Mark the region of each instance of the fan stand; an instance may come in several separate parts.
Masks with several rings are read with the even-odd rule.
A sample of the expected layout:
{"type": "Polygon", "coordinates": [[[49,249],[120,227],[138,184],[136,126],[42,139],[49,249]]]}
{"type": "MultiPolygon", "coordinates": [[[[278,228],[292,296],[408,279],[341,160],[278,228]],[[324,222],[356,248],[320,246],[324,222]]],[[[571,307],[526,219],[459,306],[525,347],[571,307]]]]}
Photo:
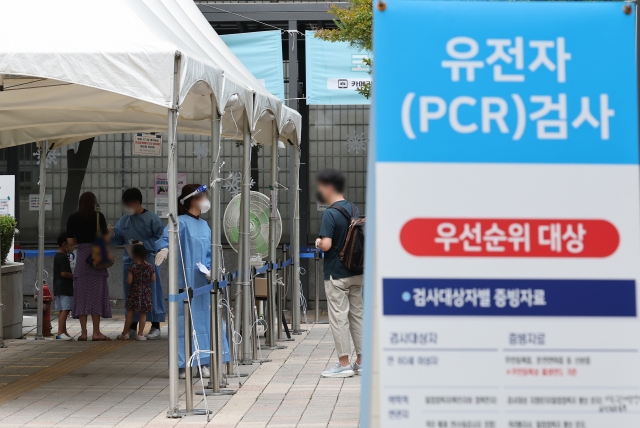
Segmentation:
{"type": "MultiPolygon", "coordinates": [[[[258,347],[260,340],[258,337],[258,311],[256,308],[256,290],[254,278],[255,275],[252,274],[251,279],[252,285],[251,289],[253,292],[253,302],[254,306],[253,315],[255,318],[252,329],[253,341],[253,362],[257,364],[267,363],[272,360],[268,358],[261,358],[258,351],[258,347]]],[[[264,262],[256,256],[252,254],[250,261],[251,267],[251,271],[254,272],[258,268],[264,267],[264,262]]],[[[260,345],[260,349],[269,350],[274,348],[269,348],[261,346],[260,345]]]]}
{"type": "MultiPolygon", "coordinates": [[[[243,359],[240,364],[246,365],[265,362],[272,360],[259,359],[261,350],[283,349],[287,347],[275,344],[276,339],[265,334],[266,342],[273,346],[262,346],[258,334],[258,325],[259,321],[257,308],[255,282],[254,277],[257,268],[264,268],[265,262],[261,259],[268,254],[262,249],[249,255],[249,260],[244,260],[242,264],[247,263],[251,273],[247,279],[249,282],[246,293],[241,301],[236,298],[235,307],[237,314],[242,316],[242,334],[249,338],[249,333],[253,336],[251,341],[243,343],[243,357],[247,355],[252,351],[251,359],[243,359]]],[[[263,247],[267,241],[272,244],[280,241],[282,228],[280,214],[276,209],[274,218],[271,209],[271,201],[269,197],[257,191],[250,191],[249,208],[250,217],[248,228],[250,247],[249,254],[256,241],[263,247]],[[265,236],[263,227],[268,223],[271,228],[269,236],[265,236]]],[[[223,229],[229,243],[240,244],[239,240],[240,228],[245,224],[240,221],[240,210],[246,210],[246,205],[242,203],[242,195],[236,195],[228,204],[223,217],[223,229]]],[[[278,321],[267,322],[267,327],[274,330],[266,330],[266,334],[276,331],[279,325],[279,314],[274,314],[272,293],[273,283],[267,292],[268,318],[277,319],[274,315],[278,315],[278,321]]],[[[240,248],[232,244],[233,249],[239,254],[240,248]]],[[[273,281],[268,276],[268,284],[273,281]]],[[[260,248],[257,244],[255,248],[260,248]]],[[[271,263],[275,263],[274,259],[271,263]]]]}
{"type": "MultiPolygon", "coordinates": [[[[286,349],[287,347],[283,345],[275,345],[273,346],[261,345],[261,350],[267,350],[286,349]]],[[[251,261],[252,268],[259,268],[263,266],[265,262],[261,259],[258,262],[257,257],[251,261]]],[[[277,316],[273,316],[273,321],[267,323],[268,328],[275,328],[277,325],[277,316]]],[[[272,316],[277,314],[270,314],[268,310],[268,303],[265,312],[266,312],[269,318],[272,318],[272,316]]],[[[271,361],[272,360],[264,360],[263,358],[262,362],[271,361]]],[[[257,363],[261,362],[260,360],[253,360],[257,363]]],[[[255,285],[254,288],[254,302],[255,300],[255,285]]],[[[265,340],[266,338],[266,331],[265,333],[265,340]]]]}

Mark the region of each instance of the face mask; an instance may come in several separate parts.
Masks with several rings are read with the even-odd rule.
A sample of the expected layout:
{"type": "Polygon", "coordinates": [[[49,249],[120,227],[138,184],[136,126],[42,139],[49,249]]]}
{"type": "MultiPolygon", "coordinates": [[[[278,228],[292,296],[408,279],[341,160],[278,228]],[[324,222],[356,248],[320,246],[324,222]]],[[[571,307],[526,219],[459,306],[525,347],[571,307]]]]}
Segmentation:
{"type": "Polygon", "coordinates": [[[318,191],[316,195],[317,201],[322,204],[326,203],[325,202],[325,201],[321,193],[318,191]]]}
{"type": "Polygon", "coordinates": [[[134,215],[136,211],[135,208],[130,207],[126,206],[125,206],[123,210],[126,215],[134,215]]]}
{"type": "Polygon", "coordinates": [[[201,212],[201,214],[205,214],[210,210],[211,206],[210,202],[208,199],[204,199],[203,201],[199,203],[199,207],[201,212]]]}

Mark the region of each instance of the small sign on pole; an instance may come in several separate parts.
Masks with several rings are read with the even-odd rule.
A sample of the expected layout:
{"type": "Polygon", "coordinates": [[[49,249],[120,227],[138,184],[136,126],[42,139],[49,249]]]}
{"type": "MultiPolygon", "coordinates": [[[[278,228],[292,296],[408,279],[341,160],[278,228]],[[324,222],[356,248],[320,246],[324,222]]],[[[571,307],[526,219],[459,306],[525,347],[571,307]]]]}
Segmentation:
{"type": "Polygon", "coordinates": [[[133,146],[133,155],[154,156],[162,156],[162,135],[159,133],[137,133],[134,135],[133,146]]]}
{"type": "MultiPolygon", "coordinates": [[[[29,194],[29,211],[39,211],[40,205],[40,194],[29,194]]],[[[52,194],[45,194],[45,211],[52,211],[52,194]]]]}
{"type": "MultiPolygon", "coordinates": [[[[157,215],[162,218],[166,218],[169,213],[168,184],[166,173],[156,173],[154,181],[154,190],[155,202],[154,209],[157,215]]],[[[187,182],[187,173],[177,173],[177,193],[180,194],[182,188],[187,182]]]]}

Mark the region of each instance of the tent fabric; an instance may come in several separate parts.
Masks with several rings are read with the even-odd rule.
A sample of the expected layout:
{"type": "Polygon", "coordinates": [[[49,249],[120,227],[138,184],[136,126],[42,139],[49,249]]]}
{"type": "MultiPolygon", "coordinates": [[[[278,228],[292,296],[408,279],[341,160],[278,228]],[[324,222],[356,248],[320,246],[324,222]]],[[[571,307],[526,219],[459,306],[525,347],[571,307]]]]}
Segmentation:
{"type": "Polygon", "coordinates": [[[256,142],[270,145],[273,122],[264,119],[273,118],[283,141],[300,142],[300,116],[267,91],[233,54],[211,27],[192,0],[111,0],[107,2],[88,2],[84,0],[35,0],[27,2],[4,2],[0,23],[0,75],[4,75],[4,91],[0,93],[0,148],[46,139],[59,146],[106,133],[156,131],[167,130],[167,112],[172,102],[174,59],[180,53],[179,112],[179,133],[210,135],[211,96],[213,92],[221,116],[223,137],[241,139],[242,117],[246,113],[256,142]]]}

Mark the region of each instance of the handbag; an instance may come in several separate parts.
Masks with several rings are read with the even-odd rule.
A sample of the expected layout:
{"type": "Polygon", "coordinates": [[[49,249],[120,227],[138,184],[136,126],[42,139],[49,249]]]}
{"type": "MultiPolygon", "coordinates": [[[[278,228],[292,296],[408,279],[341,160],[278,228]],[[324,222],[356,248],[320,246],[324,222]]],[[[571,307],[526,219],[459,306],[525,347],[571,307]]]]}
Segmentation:
{"type": "Polygon", "coordinates": [[[114,258],[108,246],[100,232],[101,232],[100,223],[100,206],[96,205],[96,237],[93,242],[90,255],[86,258],[86,263],[99,270],[110,268],[114,263],[114,258]]]}

